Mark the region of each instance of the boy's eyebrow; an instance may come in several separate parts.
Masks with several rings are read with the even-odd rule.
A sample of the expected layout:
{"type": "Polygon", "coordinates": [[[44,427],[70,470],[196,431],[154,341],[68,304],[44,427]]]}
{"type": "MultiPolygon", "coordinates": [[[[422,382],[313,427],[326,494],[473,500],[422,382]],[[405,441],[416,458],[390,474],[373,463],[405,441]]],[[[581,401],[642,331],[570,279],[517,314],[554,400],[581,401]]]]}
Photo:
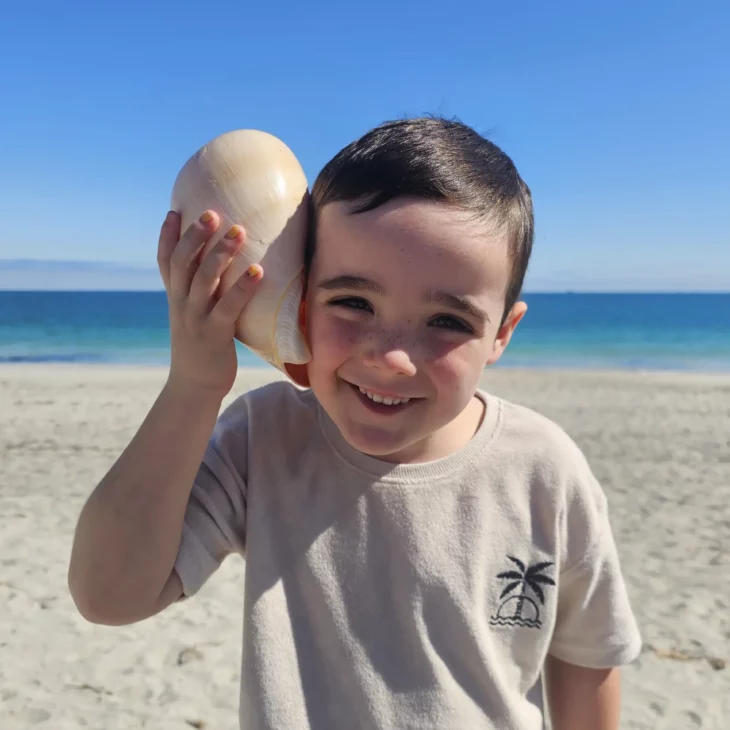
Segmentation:
{"type": "MultiPolygon", "coordinates": [[[[490,319],[486,312],[471,302],[469,299],[440,290],[436,290],[427,293],[423,300],[429,303],[436,303],[447,307],[452,310],[465,314],[481,322],[489,323],[490,319]]],[[[365,277],[357,275],[343,274],[322,281],[317,284],[317,288],[321,290],[340,290],[344,289],[363,292],[369,292],[384,295],[385,291],[381,285],[365,277]]]]}
{"type": "Polygon", "coordinates": [[[317,289],[330,290],[346,289],[358,291],[367,291],[383,295],[385,292],[383,287],[371,280],[361,276],[345,274],[321,281],[317,285],[317,289]]]}

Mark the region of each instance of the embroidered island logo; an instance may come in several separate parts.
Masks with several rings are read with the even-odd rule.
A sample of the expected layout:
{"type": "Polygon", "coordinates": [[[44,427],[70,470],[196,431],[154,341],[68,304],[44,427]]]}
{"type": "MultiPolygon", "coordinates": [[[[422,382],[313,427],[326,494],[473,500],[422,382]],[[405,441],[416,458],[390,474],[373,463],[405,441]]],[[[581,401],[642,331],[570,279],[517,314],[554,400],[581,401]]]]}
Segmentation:
{"type": "Polygon", "coordinates": [[[527,566],[520,560],[512,556],[507,556],[515,565],[517,569],[508,570],[497,575],[498,580],[511,581],[505,586],[499,598],[501,602],[496,612],[490,619],[490,625],[507,626],[517,626],[533,628],[540,628],[542,624],[540,618],[540,608],[537,603],[528,593],[532,593],[543,607],[545,601],[543,586],[555,586],[555,581],[543,573],[548,567],[553,566],[553,562],[542,562],[527,566]],[[514,592],[519,589],[519,593],[514,592]]]}

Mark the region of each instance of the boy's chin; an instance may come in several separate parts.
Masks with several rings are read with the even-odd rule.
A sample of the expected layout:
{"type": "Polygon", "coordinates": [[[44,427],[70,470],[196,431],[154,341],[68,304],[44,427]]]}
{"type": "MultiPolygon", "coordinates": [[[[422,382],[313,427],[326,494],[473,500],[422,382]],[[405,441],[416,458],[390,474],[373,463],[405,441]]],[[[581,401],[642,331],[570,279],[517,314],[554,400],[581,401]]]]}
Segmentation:
{"type": "Polygon", "coordinates": [[[394,463],[400,463],[409,461],[409,457],[418,443],[418,439],[397,437],[393,434],[383,433],[376,433],[369,429],[365,432],[361,429],[356,427],[338,426],[343,437],[352,448],[365,455],[379,460],[394,463]]]}

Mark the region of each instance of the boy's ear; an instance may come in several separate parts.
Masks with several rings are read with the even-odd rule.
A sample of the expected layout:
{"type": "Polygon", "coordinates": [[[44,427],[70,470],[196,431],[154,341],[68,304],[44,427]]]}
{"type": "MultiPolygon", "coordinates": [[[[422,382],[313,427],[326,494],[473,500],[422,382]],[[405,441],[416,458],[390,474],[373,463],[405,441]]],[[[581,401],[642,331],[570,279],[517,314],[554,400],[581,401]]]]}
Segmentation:
{"type": "Polygon", "coordinates": [[[527,311],[527,303],[519,301],[515,304],[505,319],[496,336],[491,355],[487,361],[486,365],[492,365],[500,358],[507,347],[517,326],[524,316],[527,311]]]}

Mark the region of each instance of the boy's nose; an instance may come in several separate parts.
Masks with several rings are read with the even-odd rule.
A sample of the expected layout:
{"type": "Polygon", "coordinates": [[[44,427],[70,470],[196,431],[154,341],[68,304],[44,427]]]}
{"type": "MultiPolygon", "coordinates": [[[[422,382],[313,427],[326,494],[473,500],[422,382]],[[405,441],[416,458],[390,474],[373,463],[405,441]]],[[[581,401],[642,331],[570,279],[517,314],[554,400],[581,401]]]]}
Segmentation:
{"type": "Polygon", "coordinates": [[[392,350],[383,354],[383,358],[388,368],[397,373],[409,376],[416,375],[416,367],[407,353],[403,350],[392,350]]]}
{"type": "Polygon", "coordinates": [[[372,367],[386,371],[393,374],[400,374],[410,376],[414,376],[417,371],[416,366],[407,351],[401,348],[393,347],[384,347],[379,349],[371,348],[364,358],[366,364],[372,367]]]}

